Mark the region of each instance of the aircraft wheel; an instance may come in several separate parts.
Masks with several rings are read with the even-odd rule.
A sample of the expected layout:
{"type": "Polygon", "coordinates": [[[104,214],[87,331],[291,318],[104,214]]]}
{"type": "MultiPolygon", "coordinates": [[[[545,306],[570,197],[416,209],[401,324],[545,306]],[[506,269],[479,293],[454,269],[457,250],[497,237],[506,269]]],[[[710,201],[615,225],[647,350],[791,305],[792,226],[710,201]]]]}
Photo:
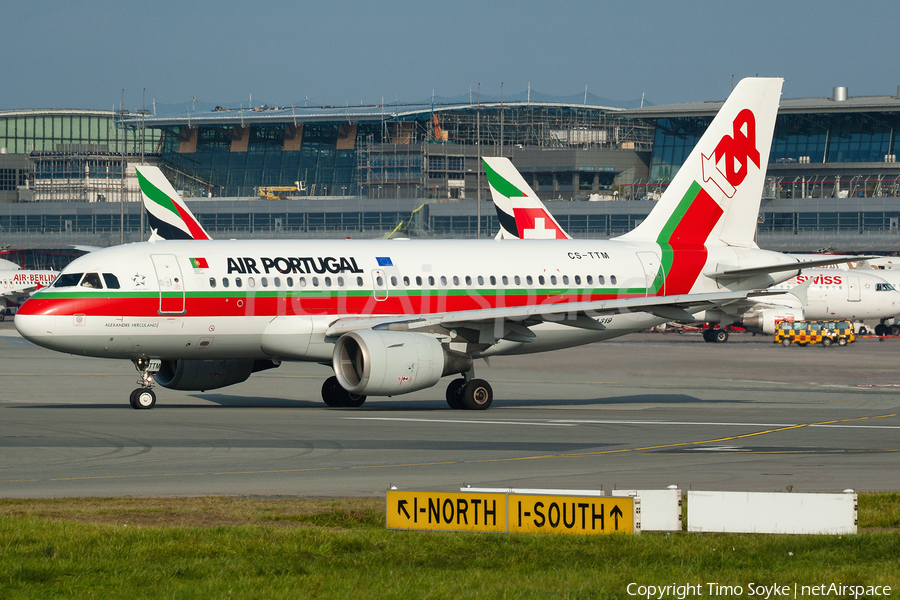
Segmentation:
{"type": "Polygon", "coordinates": [[[345,395],[346,397],[343,406],[355,408],[363,405],[367,397],[365,395],[353,394],[345,391],[345,395]]]}
{"type": "Polygon", "coordinates": [[[838,342],[837,342],[839,346],[846,346],[848,342],[847,341],[845,338],[839,338],[838,342]]]}
{"type": "Polygon", "coordinates": [[[704,341],[708,343],[713,342],[712,335],[712,334],[714,330],[710,329],[705,329],[702,333],[704,341]]]}
{"type": "Polygon", "coordinates": [[[492,389],[490,385],[487,381],[479,379],[474,379],[466,383],[463,389],[462,399],[464,407],[471,410],[485,410],[490,407],[493,397],[492,389]]]}
{"type": "Polygon", "coordinates": [[[713,337],[713,341],[717,343],[723,343],[727,342],[729,335],[727,331],[723,329],[715,330],[715,332],[713,337]]]}
{"type": "Polygon", "coordinates": [[[874,332],[876,336],[882,336],[887,335],[887,333],[888,329],[886,325],[882,324],[877,324],[874,329],[874,332]]]}
{"type": "Polygon", "coordinates": [[[6,314],[5,309],[1,310],[0,311],[0,321],[4,321],[5,319],[6,314]]]}
{"type": "Polygon", "coordinates": [[[326,405],[333,407],[339,407],[343,406],[343,394],[340,392],[347,393],[340,385],[336,377],[337,376],[332,376],[324,381],[321,391],[322,398],[326,405]]]}
{"type": "Polygon", "coordinates": [[[896,336],[900,335],[900,325],[891,325],[889,328],[890,335],[896,336]]]}
{"type": "Polygon", "coordinates": [[[788,347],[790,347],[792,342],[791,341],[789,338],[786,338],[781,342],[783,346],[788,347]]]}
{"type": "Polygon", "coordinates": [[[467,381],[463,378],[458,378],[451,381],[446,390],[446,400],[451,409],[464,409],[463,399],[464,387],[467,381]]]}
{"type": "Polygon", "coordinates": [[[830,347],[833,343],[833,340],[830,338],[823,338],[822,343],[823,347],[828,348],[826,347],[830,347]]]}
{"type": "Polygon", "coordinates": [[[144,410],[154,408],[156,401],[156,397],[154,392],[148,388],[138,388],[133,391],[130,396],[130,403],[133,408],[139,410],[144,410]]]}

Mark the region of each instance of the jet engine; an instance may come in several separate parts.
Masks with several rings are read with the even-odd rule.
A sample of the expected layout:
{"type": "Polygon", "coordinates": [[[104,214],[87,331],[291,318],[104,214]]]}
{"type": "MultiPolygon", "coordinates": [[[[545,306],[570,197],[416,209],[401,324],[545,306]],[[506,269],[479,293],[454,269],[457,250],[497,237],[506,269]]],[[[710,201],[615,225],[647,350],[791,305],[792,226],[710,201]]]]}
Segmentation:
{"type": "Polygon", "coordinates": [[[383,396],[403,394],[434,386],[442,376],[468,371],[472,365],[472,358],[467,354],[446,350],[435,336],[410,332],[366,330],[346,333],[337,340],[333,353],[333,367],[338,381],[343,388],[352,394],[383,396]]]}
{"type": "Polygon", "coordinates": [[[223,387],[243,382],[253,373],[279,366],[268,360],[238,359],[227,360],[179,360],[163,361],[159,372],[155,373],[154,378],[158,384],[166,388],[187,391],[204,391],[223,387]]]}
{"type": "Polygon", "coordinates": [[[774,335],[776,326],[779,321],[784,320],[792,321],[804,319],[804,312],[802,308],[780,307],[754,310],[744,314],[739,322],[746,330],[756,333],[762,333],[770,335],[774,335]]]}

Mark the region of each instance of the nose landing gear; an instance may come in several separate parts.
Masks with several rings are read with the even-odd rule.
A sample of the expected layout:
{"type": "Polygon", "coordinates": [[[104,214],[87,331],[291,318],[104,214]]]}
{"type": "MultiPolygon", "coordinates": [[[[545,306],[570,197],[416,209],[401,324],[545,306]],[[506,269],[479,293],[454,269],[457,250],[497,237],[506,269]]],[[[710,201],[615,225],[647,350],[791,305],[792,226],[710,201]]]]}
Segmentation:
{"type": "Polygon", "coordinates": [[[161,361],[158,359],[149,359],[145,357],[141,357],[133,360],[135,367],[139,373],[139,377],[137,382],[141,387],[136,389],[131,392],[129,400],[132,408],[140,410],[153,408],[156,402],[156,396],[152,389],[153,385],[153,375],[159,371],[161,367],[161,361]]]}

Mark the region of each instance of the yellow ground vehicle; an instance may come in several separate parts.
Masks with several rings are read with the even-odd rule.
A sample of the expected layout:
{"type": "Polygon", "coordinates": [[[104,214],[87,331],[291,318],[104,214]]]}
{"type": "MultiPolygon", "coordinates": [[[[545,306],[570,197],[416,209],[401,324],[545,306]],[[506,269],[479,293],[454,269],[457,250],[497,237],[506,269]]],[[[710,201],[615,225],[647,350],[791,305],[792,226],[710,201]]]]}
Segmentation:
{"type": "Polygon", "coordinates": [[[794,343],[803,346],[819,343],[826,347],[830,346],[835,343],[842,346],[855,341],[855,335],[852,323],[845,320],[837,321],[780,321],[776,326],[775,343],[780,343],[786,347],[794,343]]]}

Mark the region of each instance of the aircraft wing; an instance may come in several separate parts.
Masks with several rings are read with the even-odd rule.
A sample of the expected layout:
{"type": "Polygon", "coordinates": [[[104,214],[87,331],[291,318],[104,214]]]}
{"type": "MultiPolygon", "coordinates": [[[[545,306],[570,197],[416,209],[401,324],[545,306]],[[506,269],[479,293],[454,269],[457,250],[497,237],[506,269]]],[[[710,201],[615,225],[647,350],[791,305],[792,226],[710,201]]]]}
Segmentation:
{"type": "Polygon", "coordinates": [[[750,297],[772,294],[767,290],[743,290],[745,291],[623,298],[562,303],[550,301],[544,304],[536,305],[479,309],[410,316],[402,315],[368,318],[341,318],[332,323],[326,332],[326,336],[338,336],[351,331],[378,328],[400,328],[410,330],[421,330],[437,326],[448,328],[453,327],[477,326],[499,321],[532,325],[544,322],[552,322],[587,329],[604,329],[604,326],[590,317],[623,313],[646,312],[667,319],[692,320],[692,313],[715,307],[725,307],[732,303],[743,301],[750,297]]]}
{"type": "Polygon", "coordinates": [[[831,258],[806,261],[799,261],[795,263],[785,263],[738,269],[727,269],[711,272],[704,272],[705,276],[716,279],[723,278],[739,278],[771,273],[782,272],[829,265],[845,263],[850,261],[866,260],[879,257],[875,256],[855,256],[851,257],[845,256],[841,257],[833,256],[831,258]]]}

